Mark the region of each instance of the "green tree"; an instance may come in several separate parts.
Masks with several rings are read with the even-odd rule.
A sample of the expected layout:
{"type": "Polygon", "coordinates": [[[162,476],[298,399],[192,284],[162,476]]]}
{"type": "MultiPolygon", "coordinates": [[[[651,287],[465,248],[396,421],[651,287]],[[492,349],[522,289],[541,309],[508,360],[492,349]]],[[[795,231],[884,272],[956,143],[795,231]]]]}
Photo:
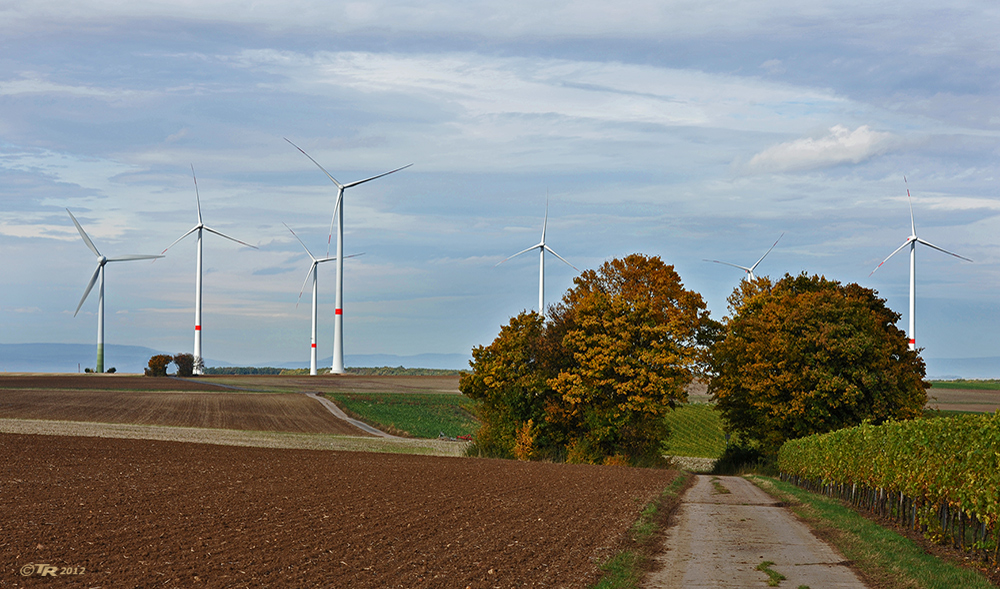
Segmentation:
{"type": "Polygon", "coordinates": [[[774,455],[785,440],[830,431],[868,421],[878,424],[893,419],[909,419],[919,416],[926,401],[924,365],[916,351],[909,351],[905,334],[894,325],[900,316],[888,308],[873,290],[854,284],[843,285],[819,276],[786,275],[776,283],[765,277],[742,282],[729,299],[731,316],[724,322],[723,336],[711,349],[711,365],[714,373],[709,389],[730,430],[755,443],[764,454],[774,455]]]}
{"type": "Polygon", "coordinates": [[[173,359],[170,355],[159,354],[151,357],[148,362],[148,367],[143,371],[146,376],[162,377],[167,375],[167,367],[173,359]]]}

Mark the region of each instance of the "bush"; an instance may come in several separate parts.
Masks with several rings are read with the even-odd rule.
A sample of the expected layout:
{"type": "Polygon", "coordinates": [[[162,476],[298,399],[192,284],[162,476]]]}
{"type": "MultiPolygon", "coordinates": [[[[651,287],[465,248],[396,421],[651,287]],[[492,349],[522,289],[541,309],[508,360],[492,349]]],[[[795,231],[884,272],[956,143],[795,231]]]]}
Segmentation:
{"type": "Polygon", "coordinates": [[[193,354],[188,353],[179,353],[172,358],[177,367],[177,376],[188,377],[192,376],[195,364],[195,359],[193,354]]]}
{"type": "Polygon", "coordinates": [[[116,369],[115,367],[111,367],[107,369],[106,372],[107,373],[111,374],[116,373],[116,369]]]}
{"type": "Polygon", "coordinates": [[[167,367],[174,359],[169,355],[159,354],[151,357],[148,362],[148,366],[144,371],[145,376],[162,377],[167,375],[167,367]]]}

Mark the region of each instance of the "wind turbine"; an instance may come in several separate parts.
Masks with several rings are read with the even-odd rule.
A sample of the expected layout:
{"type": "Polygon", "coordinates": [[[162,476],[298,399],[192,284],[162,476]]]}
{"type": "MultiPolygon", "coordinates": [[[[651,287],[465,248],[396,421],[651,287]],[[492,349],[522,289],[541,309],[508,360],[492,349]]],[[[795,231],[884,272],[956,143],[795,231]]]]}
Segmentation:
{"type": "MultiPolygon", "coordinates": [[[[311,267],[307,273],[299,294],[299,300],[300,300],[306,284],[311,276],[312,280],[311,332],[310,375],[317,375],[317,331],[318,311],[317,294],[318,290],[317,283],[317,268],[320,263],[331,261],[336,259],[336,257],[330,257],[316,258],[292,229],[285,224],[285,225],[306,251],[312,261],[311,267]]],[[[358,256],[363,254],[357,254],[346,257],[350,258],[358,256]]]]}
{"type": "Polygon", "coordinates": [[[916,288],[915,277],[915,247],[918,242],[922,244],[957,258],[971,262],[972,260],[959,255],[927,242],[916,235],[912,206],[912,201],[904,175],[904,182],[907,186],[906,190],[907,194],[911,220],[911,234],[902,245],[895,250],[872,271],[869,276],[873,275],[886,261],[905,247],[909,245],[910,255],[909,296],[909,311],[908,342],[910,350],[915,350],[915,292],[916,288]]]}
{"type": "Polygon", "coordinates": [[[730,266],[744,270],[747,275],[743,278],[752,281],[756,278],[753,272],[762,260],[770,253],[780,240],[784,233],[783,232],[770,248],[750,267],[746,267],[724,261],[703,259],[703,261],[717,263],[730,266]]]}
{"type": "Polygon", "coordinates": [[[77,220],[67,208],[68,213],[86,245],[98,258],[98,265],[82,297],[74,314],[76,316],[99,278],[100,284],[98,298],[98,325],[96,373],[104,373],[104,270],[106,263],[111,262],[140,260],[160,258],[164,255],[127,255],[111,258],[106,257],[98,250],[77,220]]]}
{"type": "Polygon", "coordinates": [[[224,234],[207,226],[203,222],[200,206],[200,198],[194,169],[192,164],[192,175],[196,191],[196,200],[198,224],[177,239],[161,252],[165,254],[168,250],[190,234],[196,233],[197,237],[196,258],[196,286],[194,352],[194,374],[203,374],[202,347],[202,286],[203,246],[202,241],[203,231],[207,231],[229,240],[254,249],[259,248],[224,234]]]}
{"type": "Polygon", "coordinates": [[[407,168],[414,164],[409,164],[381,174],[357,181],[341,184],[314,159],[297,145],[285,138],[285,140],[313,162],[335,185],[338,189],[338,193],[331,225],[327,254],[329,256],[330,241],[332,237],[334,220],[339,220],[337,229],[336,272],[335,316],[334,321],[334,348],[331,372],[335,374],[344,374],[343,347],[343,215],[343,194],[346,189],[380,178],[407,168]]]}
{"type": "Polygon", "coordinates": [[[546,230],[547,224],[548,201],[547,199],[541,239],[539,243],[510,256],[498,263],[495,267],[517,256],[535,249],[539,249],[539,294],[538,311],[540,315],[544,315],[544,270],[545,252],[546,250],[571,267],[579,272],[577,268],[563,258],[545,243],[546,230]]]}

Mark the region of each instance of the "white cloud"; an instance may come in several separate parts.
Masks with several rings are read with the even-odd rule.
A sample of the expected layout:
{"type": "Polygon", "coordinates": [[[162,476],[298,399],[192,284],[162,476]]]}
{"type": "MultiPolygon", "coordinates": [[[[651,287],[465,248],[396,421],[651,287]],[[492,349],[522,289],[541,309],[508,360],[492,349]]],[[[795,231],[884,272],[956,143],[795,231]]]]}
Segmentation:
{"type": "Polygon", "coordinates": [[[89,97],[111,99],[131,98],[143,94],[135,90],[111,89],[82,85],[69,85],[52,82],[33,74],[25,74],[19,79],[0,81],[0,96],[12,96],[30,94],[62,94],[80,97],[89,97]]]}
{"type": "Polygon", "coordinates": [[[895,139],[894,134],[874,131],[866,124],[852,131],[842,125],[834,125],[825,136],[804,138],[772,146],[753,156],[744,168],[750,172],[777,172],[798,171],[823,168],[848,163],[856,164],[883,153],[890,149],[895,139]]]}

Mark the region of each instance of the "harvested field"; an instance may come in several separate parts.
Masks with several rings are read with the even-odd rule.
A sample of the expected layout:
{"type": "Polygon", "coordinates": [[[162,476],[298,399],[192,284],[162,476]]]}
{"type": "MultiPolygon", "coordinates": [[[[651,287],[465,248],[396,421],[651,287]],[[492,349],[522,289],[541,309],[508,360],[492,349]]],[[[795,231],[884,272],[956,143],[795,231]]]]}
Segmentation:
{"type": "Polygon", "coordinates": [[[254,390],[292,392],[395,393],[423,393],[460,394],[458,387],[459,375],[431,376],[368,376],[344,374],[343,375],[293,376],[261,375],[238,375],[200,376],[197,380],[254,390]]]}
{"type": "Polygon", "coordinates": [[[19,575],[26,565],[46,564],[84,573],[59,577],[59,587],[473,587],[589,587],[597,578],[596,563],[617,547],[644,504],[661,492],[676,475],[673,471],[362,453],[251,448],[139,440],[0,434],[0,513],[12,515],[0,519],[0,554],[5,555],[0,585],[14,587],[53,583],[19,575]]]}
{"type": "MultiPolygon", "coordinates": [[[[146,392],[127,390],[60,390],[0,388],[0,418],[29,419],[228,429],[258,431],[321,433],[358,436],[370,435],[346,422],[336,418],[319,402],[300,394],[257,394],[202,392],[146,392]]],[[[154,382],[165,380],[149,378],[154,382]]]]}
{"type": "Polygon", "coordinates": [[[930,409],[991,413],[1000,409],[1000,390],[947,389],[934,387],[928,390],[928,402],[926,407],[930,409]]]}
{"type": "Polygon", "coordinates": [[[196,379],[156,378],[131,375],[103,374],[31,374],[13,373],[11,374],[0,374],[0,389],[86,390],[103,390],[170,391],[206,391],[219,392],[225,388],[214,385],[208,380],[196,379]]]}

